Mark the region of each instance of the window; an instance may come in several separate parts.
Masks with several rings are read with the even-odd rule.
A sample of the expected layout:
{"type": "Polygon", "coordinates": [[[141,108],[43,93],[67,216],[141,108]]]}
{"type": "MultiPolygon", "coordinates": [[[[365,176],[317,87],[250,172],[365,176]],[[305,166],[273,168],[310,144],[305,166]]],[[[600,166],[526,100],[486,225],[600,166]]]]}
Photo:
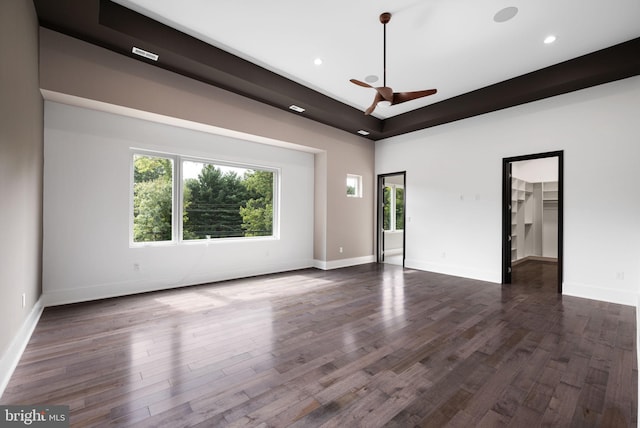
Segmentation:
{"type": "Polygon", "coordinates": [[[404,189],[401,185],[387,184],[383,190],[383,229],[386,231],[404,230],[404,189]]]}
{"type": "Polygon", "coordinates": [[[221,238],[269,237],[274,235],[274,191],[277,180],[277,171],[241,165],[229,165],[206,160],[156,154],[133,153],[133,201],[132,205],[133,219],[133,243],[151,243],[174,242],[221,238]],[[175,217],[174,212],[183,214],[175,217]]]}
{"type": "Polygon", "coordinates": [[[274,173],[270,171],[217,165],[210,163],[187,160],[183,162],[183,240],[255,236],[273,236],[273,193],[274,173]]]}
{"type": "Polygon", "coordinates": [[[134,154],[133,159],[133,242],[152,242],[173,241],[173,168],[174,164],[173,159],[166,157],[134,154]]]}
{"type": "Polygon", "coordinates": [[[395,219],[396,217],[395,228],[397,230],[404,230],[404,188],[396,186],[395,189],[395,219]]]}
{"type": "Polygon", "coordinates": [[[347,174],[346,185],[347,191],[346,193],[348,197],[356,197],[361,198],[363,194],[362,189],[362,177],[358,175],[347,174]]]}

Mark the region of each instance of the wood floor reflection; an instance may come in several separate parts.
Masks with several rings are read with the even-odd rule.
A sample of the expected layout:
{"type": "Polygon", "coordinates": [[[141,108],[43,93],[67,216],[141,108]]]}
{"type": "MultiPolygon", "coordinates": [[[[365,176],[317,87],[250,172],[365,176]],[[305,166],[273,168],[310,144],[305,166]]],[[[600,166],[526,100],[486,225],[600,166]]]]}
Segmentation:
{"type": "Polygon", "coordinates": [[[635,427],[637,422],[637,374],[634,307],[558,295],[553,286],[553,274],[540,277],[535,270],[548,271],[550,267],[530,265],[514,273],[515,285],[505,286],[407,269],[398,266],[373,264],[330,271],[307,270],[46,309],[0,403],[5,404],[69,404],[72,426],[143,426],[378,427],[574,426],[635,427]]]}

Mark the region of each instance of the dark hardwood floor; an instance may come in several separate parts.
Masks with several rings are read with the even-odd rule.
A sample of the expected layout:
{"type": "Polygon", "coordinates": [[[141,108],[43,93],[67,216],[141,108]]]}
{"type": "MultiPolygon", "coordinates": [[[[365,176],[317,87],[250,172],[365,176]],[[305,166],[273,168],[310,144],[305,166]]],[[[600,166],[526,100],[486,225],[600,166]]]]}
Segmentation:
{"type": "Polygon", "coordinates": [[[515,268],[513,285],[505,286],[384,265],[373,264],[330,271],[306,270],[46,309],[0,403],[5,404],[69,404],[72,426],[213,427],[223,426],[296,427],[477,427],[516,426],[635,427],[637,422],[637,380],[635,308],[559,295],[555,292],[555,266],[528,262],[515,268]]]}

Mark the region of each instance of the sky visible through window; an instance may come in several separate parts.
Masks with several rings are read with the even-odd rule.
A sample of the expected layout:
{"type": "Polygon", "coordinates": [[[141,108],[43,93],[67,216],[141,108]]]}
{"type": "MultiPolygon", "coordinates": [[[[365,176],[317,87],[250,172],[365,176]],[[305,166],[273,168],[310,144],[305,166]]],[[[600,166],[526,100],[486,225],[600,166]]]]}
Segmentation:
{"type": "MultiPolygon", "coordinates": [[[[188,161],[183,161],[183,179],[189,179],[191,178],[196,179],[200,173],[203,167],[209,163],[202,162],[188,161]]],[[[248,169],[246,168],[234,167],[210,163],[213,164],[224,174],[228,172],[235,172],[241,178],[248,169]]]]}

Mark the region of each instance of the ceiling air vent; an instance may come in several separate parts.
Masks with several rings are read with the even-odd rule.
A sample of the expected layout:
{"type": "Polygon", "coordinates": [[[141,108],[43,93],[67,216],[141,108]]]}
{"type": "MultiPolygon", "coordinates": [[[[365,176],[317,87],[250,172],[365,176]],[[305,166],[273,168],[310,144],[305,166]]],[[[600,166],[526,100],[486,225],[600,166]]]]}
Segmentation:
{"type": "Polygon", "coordinates": [[[159,57],[158,55],[144,50],[136,47],[134,46],[132,49],[132,53],[146,58],[155,61],[157,61],[159,57]]]}

